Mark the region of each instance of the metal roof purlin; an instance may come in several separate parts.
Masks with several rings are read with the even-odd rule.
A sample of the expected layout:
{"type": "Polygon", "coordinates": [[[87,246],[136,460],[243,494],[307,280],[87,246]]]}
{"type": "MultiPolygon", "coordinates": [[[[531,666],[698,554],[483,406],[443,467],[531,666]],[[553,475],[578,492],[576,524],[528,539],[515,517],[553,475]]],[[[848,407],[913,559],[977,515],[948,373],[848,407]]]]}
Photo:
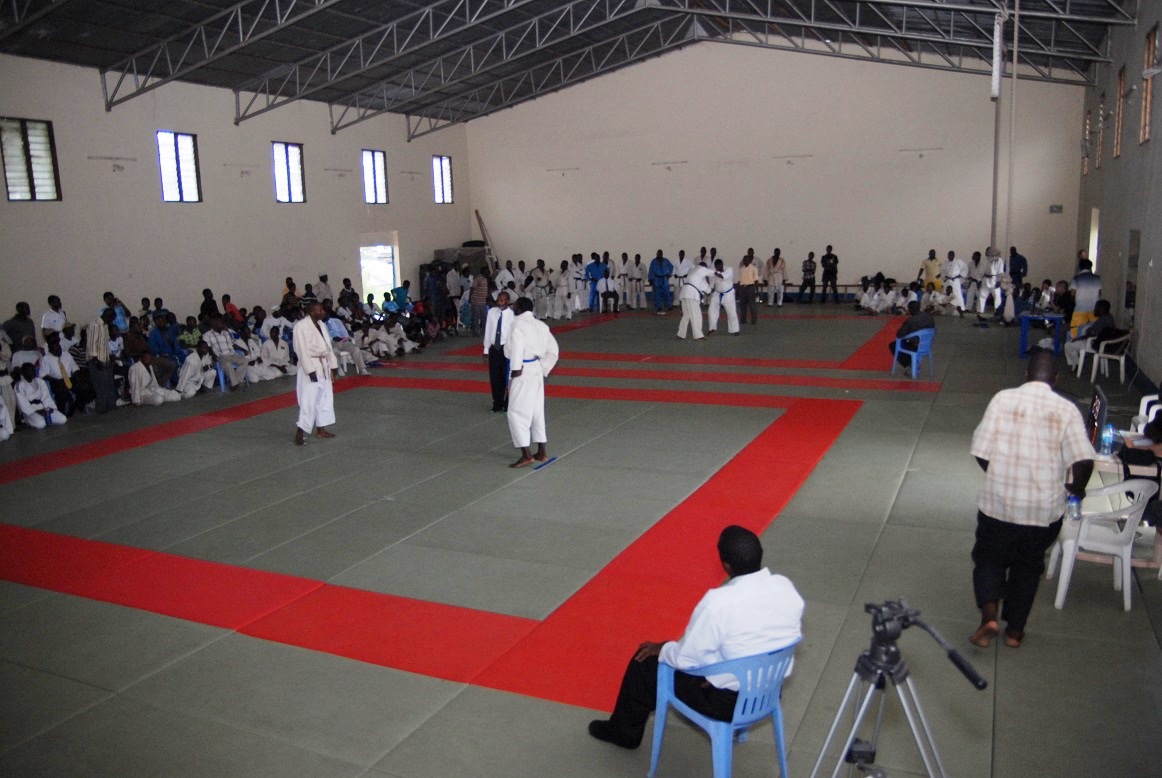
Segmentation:
{"type": "Polygon", "coordinates": [[[11,0],[0,4],[0,36],[0,41],[16,35],[27,29],[41,18],[53,12],[70,0],[11,0]],[[39,7],[33,10],[33,5],[39,7]]]}
{"type": "Polygon", "coordinates": [[[106,111],[132,98],[185,76],[202,67],[239,50],[260,39],[298,23],[321,10],[337,4],[343,0],[244,0],[206,20],[136,53],[101,72],[106,111]],[[128,80],[131,85],[128,90],[121,93],[128,80]]]}
{"type": "Polygon", "coordinates": [[[235,89],[235,124],[312,94],[346,79],[390,63],[403,55],[415,52],[432,43],[463,32],[536,0],[439,0],[418,10],[298,62],[273,69],[235,89]]]}
{"type": "Polygon", "coordinates": [[[332,101],[333,109],[340,109],[337,117],[332,113],[332,128],[341,128],[355,123],[345,121],[349,112],[354,111],[359,121],[402,108],[406,112],[411,103],[421,102],[426,95],[438,92],[499,67],[538,52],[542,46],[563,42],[617,20],[624,20],[645,10],[637,0],[605,0],[597,4],[589,0],[574,0],[560,8],[525,21],[383,81],[371,89],[361,90],[343,99],[332,101]],[[586,12],[578,16],[573,13],[574,7],[586,12]],[[511,38],[515,41],[510,45],[505,43],[511,38]],[[595,13],[599,5],[602,13],[595,13]]]}
{"type": "Polygon", "coordinates": [[[429,123],[429,129],[417,131],[413,123],[415,117],[408,115],[409,141],[451,125],[466,122],[522,103],[621,67],[677,48],[698,40],[691,18],[685,15],[673,15],[565,55],[514,76],[473,91],[467,95],[451,98],[438,105],[426,108],[421,121],[414,124],[429,123]],[[499,94],[502,99],[497,103],[491,102],[499,94]],[[543,71],[538,82],[538,71],[543,71]]]}

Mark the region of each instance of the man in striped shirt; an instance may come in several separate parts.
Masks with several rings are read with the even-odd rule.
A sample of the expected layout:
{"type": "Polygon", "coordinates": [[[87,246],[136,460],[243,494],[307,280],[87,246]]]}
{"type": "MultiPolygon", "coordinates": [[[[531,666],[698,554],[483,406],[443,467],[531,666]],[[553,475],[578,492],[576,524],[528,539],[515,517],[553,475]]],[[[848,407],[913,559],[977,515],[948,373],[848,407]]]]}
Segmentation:
{"type": "Polygon", "coordinates": [[[1044,553],[1060,533],[1067,492],[1082,498],[1093,468],[1093,453],[1078,406],[1052,391],[1056,378],[1056,361],[1052,352],[1039,352],[1030,358],[1024,385],[1001,391],[992,398],[973,436],[971,452],[985,472],[985,481],[979,496],[976,539],[972,553],[974,594],[981,613],[981,625],[968,640],[978,647],[987,647],[998,631],[998,605],[1004,600],[1005,644],[1013,648],[1020,646],[1041,575],[1045,572],[1044,553]]]}

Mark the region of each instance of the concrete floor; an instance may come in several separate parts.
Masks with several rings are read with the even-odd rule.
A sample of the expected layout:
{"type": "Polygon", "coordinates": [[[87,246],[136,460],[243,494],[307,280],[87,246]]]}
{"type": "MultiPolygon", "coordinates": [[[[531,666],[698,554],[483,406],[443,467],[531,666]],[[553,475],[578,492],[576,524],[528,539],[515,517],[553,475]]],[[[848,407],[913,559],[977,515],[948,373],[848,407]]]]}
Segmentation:
{"type": "MultiPolygon", "coordinates": [[[[564,367],[639,371],[553,377],[553,386],[597,388],[592,398],[548,400],[550,446],[559,461],[541,471],[507,469],[513,456],[503,416],[489,413],[487,394],[365,386],[337,395],[338,439],[297,448],[289,443],[296,411],[288,408],[230,421],[229,408],[294,389],[289,381],[264,384],[233,395],[215,393],[157,409],[122,409],[103,417],[85,416],[43,433],[22,431],[0,448],[0,469],[23,459],[206,413],[224,423],[0,486],[0,516],[8,524],[534,620],[547,618],[615,557],[739,453],[780,409],[602,399],[600,391],[656,389],[859,400],[863,405],[762,537],[769,567],[790,577],[807,600],[804,636],[783,700],[792,775],[809,773],[870,631],[864,603],[903,596],[974,663],[990,687],[974,691],[919,628],[905,631],[900,643],[950,775],[1155,775],[1154,736],[1162,726],[1162,582],[1137,569],[1133,611],[1124,612],[1107,567],[1079,562],[1065,609],[1051,607],[1056,582],[1042,586],[1023,648],[976,650],[965,639],[975,626],[969,562],[980,473],[968,450],[970,436],[992,394],[1022,380],[1014,330],[942,319],[935,344],[937,392],[847,382],[887,378],[887,354],[878,372],[843,369],[840,364],[885,326],[885,319],[850,316],[848,306],[786,306],[736,338],[719,335],[697,344],[673,337],[678,318],[636,314],[559,334],[564,367]],[[664,361],[688,355],[820,361],[816,366],[689,366],[664,361]],[[670,374],[684,369],[738,377],[725,383],[670,374]]],[[[585,730],[594,710],[383,667],[96,600],[0,580],[0,775],[391,776],[402,778],[644,775],[649,748],[628,752],[591,740],[585,730]]],[[[448,354],[476,342],[461,336],[374,373],[399,378],[478,379],[485,373],[479,357],[448,354]],[[471,365],[477,373],[433,369],[422,365],[471,365]]],[[[659,776],[710,776],[709,742],[672,714],[659,776]]],[[[890,775],[924,774],[895,697],[889,694],[878,760],[890,775]]],[[[735,748],[735,776],[777,775],[769,725],[735,748]]],[[[1137,394],[1103,378],[1120,427],[1136,409],[1137,394]]],[[[1068,396],[1088,399],[1089,383],[1065,375],[1058,388],[1068,396]]]]}

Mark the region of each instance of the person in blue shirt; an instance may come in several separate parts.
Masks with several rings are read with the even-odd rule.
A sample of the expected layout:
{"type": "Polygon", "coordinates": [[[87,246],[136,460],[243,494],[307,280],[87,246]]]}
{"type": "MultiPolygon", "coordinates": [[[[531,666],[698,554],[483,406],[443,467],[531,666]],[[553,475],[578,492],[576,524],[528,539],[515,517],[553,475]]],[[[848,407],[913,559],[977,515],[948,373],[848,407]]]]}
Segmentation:
{"type": "Polygon", "coordinates": [[[672,309],[673,305],[669,283],[674,270],[673,265],[670,260],[663,255],[663,251],[659,249],[650,264],[648,272],[648,279],[653,291],[652,293],[655,310],[657,314],[662,315],[672,309]]]}
{"type": "MultiPolygon", "coordinates": [[[[164,315],[159,315],[154,318],[155,326],[151,329],[148,339],[149,350],[156,360],[165,360],[170,366],[170,372],[184,362],[186,354],[179,341],[177,333],[169,326],[168,317],[164,315]]],[[[158,383],[166,383],[160,379],[158,383]]],[[[167,372],[166,377],[170,377],[167,372]]]]}
{"type": "Polygon", "coordinates": [[[585,268],[585,277],[589,284],[589,301],[588,305],[590,312],[598,312],[600,301],[597,285],[600,280],[604,277],[605,265],[603,265],[599,256],[595,251],[591,255],[591,261],[585,268]]]}

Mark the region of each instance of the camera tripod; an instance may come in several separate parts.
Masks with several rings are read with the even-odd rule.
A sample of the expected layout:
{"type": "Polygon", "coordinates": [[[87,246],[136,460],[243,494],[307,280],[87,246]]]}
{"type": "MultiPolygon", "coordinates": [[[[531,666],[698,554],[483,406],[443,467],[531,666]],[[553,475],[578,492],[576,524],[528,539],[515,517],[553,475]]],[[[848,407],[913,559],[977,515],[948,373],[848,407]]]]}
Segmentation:
{"type": "Polygon", "coordinates": [[[818,774],[833,739],[851,705],[853,722],[831,776],[836,778],[845,761],[861,773],[880,778],[887,774],[875,765],[876,746],[883,717],[886,685],[889,680],[897,694],[928,775],[944,777],[946,773],[906,664],[896,642],[903,630],[911,626],[918,626],[930,634],[947,653],[950,660],[977,689],[984,689],[988,684],[963,657],[933,628],[921,620],[919,611],[908,607],[903,598],[878,604],[867,603],[864,611],[872,615],[872,640],[869,648],[859,656],[849,685],[811,774],[812,778],[818,774]],[[857,736],[876,695],[881,694],[871,741],[860,740],[857,736]]]}

